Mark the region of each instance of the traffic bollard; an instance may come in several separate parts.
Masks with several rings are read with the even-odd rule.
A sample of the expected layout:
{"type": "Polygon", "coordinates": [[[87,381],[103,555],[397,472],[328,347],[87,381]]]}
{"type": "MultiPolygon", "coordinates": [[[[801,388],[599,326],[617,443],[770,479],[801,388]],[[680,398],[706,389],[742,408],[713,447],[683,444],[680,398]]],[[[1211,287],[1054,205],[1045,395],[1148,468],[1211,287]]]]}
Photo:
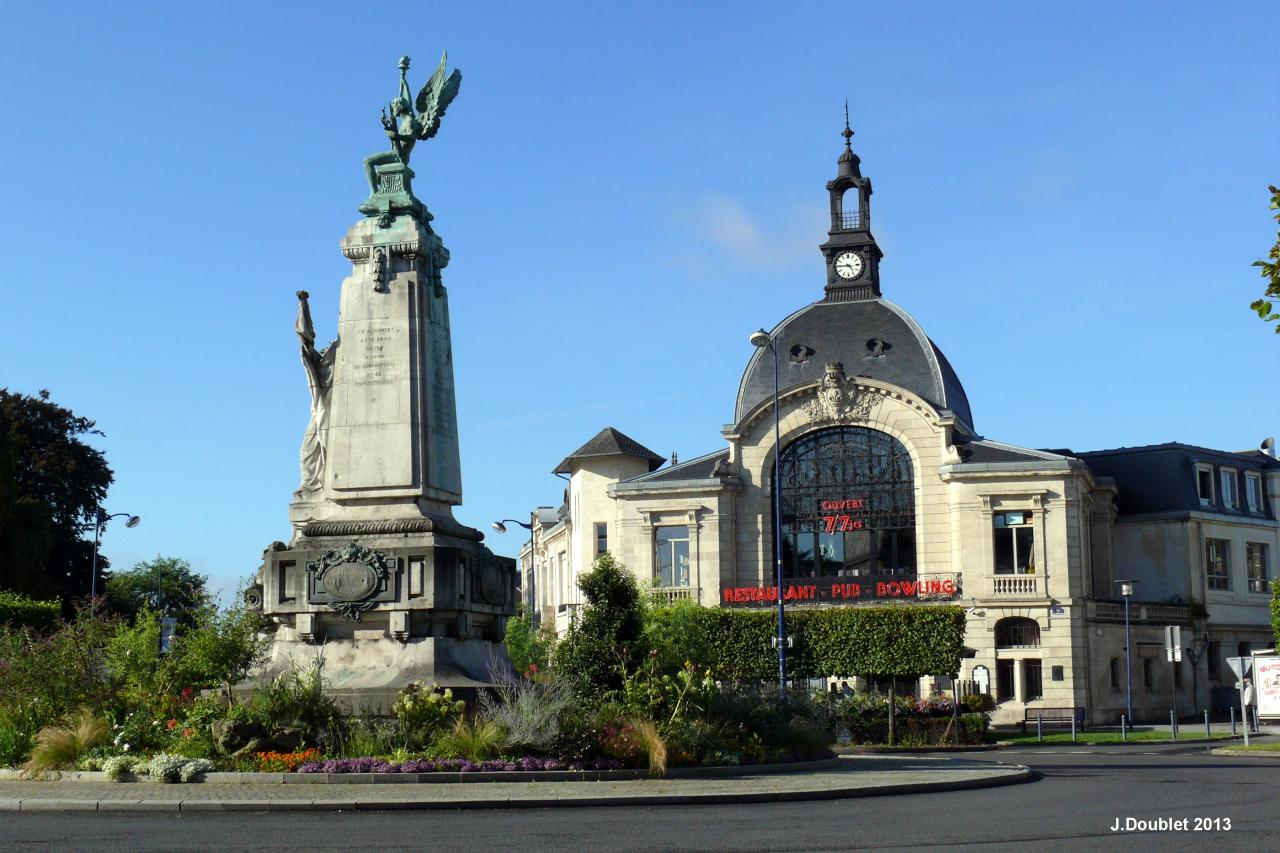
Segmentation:
{"type": "Polygon", "coordinates": [[[1230,708],[1230,726],[1231,734],[1233,737],[1237,734],[1236,727],[1236,721],[1235,710],[1234,706],[1230,708]]]}
{"type": "Polygon", "coordinates": [[[1121,729],[1122,741],[1127,741],[1127,723],[1125,715],[1121,715],[1120,719],[1121,725],[1121,729]]]}
{"type": "Polygon", "coordinates": [[[1037,716],[1037,736],[1038,742],[1043,743],[1042,718],[1042,714],[1038,713],[1037,716]]]}
{"type": "Polygon", "coordinates": [[[1175,740],[1177,739],[1177,724],[1175,712],[1171,709],[1170,714],[1170,718],[1171,738],[1175,740]]]}
{"type": "Polygon", "coordinates": [[[1211,738],[1212,736],[1210,725],[1209,712],[1207,709],[1204,712],[1205,734],[1206,738],[1211,738]]]}
{"type": "Polygon", "coordinates": [[[1071,738],[1073,743],[1077,742],[1077,737],[1076,718],[1074,713],[1074,709],[1072,709],[1071,720],[1071,738]]]}

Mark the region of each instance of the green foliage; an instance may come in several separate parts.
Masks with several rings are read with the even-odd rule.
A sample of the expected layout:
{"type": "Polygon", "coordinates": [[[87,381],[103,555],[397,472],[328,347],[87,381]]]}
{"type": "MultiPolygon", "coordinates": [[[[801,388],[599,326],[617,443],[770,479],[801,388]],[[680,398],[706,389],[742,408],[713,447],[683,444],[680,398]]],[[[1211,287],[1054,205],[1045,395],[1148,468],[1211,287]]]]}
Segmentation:
{"type": "Polygon", "coordinates": [[[323,663],[322,657],[304,669],[295,663],[269,682],[254,689],[249,702],[250,718],[269,726],[296,730],[301,733],[305,745],[340,748],[349,735],[346,720],[332,697],[325,693],[325,681],[322,675],[323,663]]]}
{"type": "Polygon", "coordinates": [[[405,756],[404,760],[414,751],[403,748],[404,736],[396,730],[395,725],[386,721],[361,715],[352,717],[347,720],[347,734],[341,745],[341,757],[354,758],[389,755],[399,751],[405,756]]]}
{"type": "Polygon", "coordinates": [[[1273,596],[1271,602],[1271,622],[1277,645],[1280,645],[1280,581],[1272,581],[1272,588],[1273,596]]]}
{"type": "Polygon", "coordinates": [[[416,681],[402,689],[391,709],[400,724],[400,732],[409,746],[424,746],[434,741],[438,735],[451,729],[465,713],[465,702],[453,698],[452,690],[448,688],[442,689],[434,682],[424,687],[421,681],[416,681]]]}
{"type": "MultiPolygon", "coordinates": [[[[1250,306],[1265,322],[1273,322],[1280,319],[1280,313],[1273,312],[1273,299],[1280,299],[1280,233],[1278,233],[1276,242],[1269,252],[1269,260],[1257,260],[1253,265],[1260,268],[1260,273],[1267,282],[1262,299],[1255,300],[1250,306]]],[[[1280,188],[1269,185],[1268,189],[1271,194],[1270,210],[1280,211],[1280,188]]],[[[1280,224],[1280,213],[1276,213],[1275,220],[1280,224]]],[[[1275,328],[1276,333],[1280,333],[1280,323],[1275,328]]]]}
{"type": "Polygon", "coordinates": [[[679,671],[687,661],[707,662],[714,659],[716,639],[710,632],[714,627],[712,622],[704,617],[705,608],[688,599],[650,608],[646,615],[644,630],[644,641],[656,655],[655,663],[659,671],[669,673],[679,671]]]}
{"type": "Polygon", "coordinates": [[[93,537],[84,538],[113,478],[102,452],[83,442],[83,436],[101,435],[92,420],[80,417],[50,401],[48,392],[43,390],[33,397],[0,389],[0,567],[0,587],[42,599],[57,597],[83,597],[89,595],[93,537]]]}
{"type": "Polygon", "coordinates": [[[0,592],[0,626],[8,626],[12,629],[17,628],[29,627],[39,631],[47,631],[52,629],[59,623],[61,611],[60,603],[56,600],[38,601],[18,593],[0,592]]]}
{"type": "Polygon", "coordinates": [[[167,748],[186,752],[208,742],[208,719],[199,724],[183,722],[202,703],[192,703],[199,689],[242,679],[248,668],[261,657],[263,645],[254,632],[254,622],[242,611],[203,614],[196,625],[179,633],[168,656],[159,654],[160,621],[153,612],[143,611],[132,625],[114,617],[84,610],[46,635],[30,629],[0,629],[0,763],[18,764],[30,749],[35,732],[82,708],[104,715],[114,724],[116,746],[134,751],[167,748]]]}
{"type": "Polygon", "coordinates": [[[549,663],[553,636],[548,628],[536,629],[532,626],[531,620],[521,613],[508,620],[504,641],[513,667],[518,674],[530,675],[546,669],[549,663]]]}
{"type": "Polygon", "coordinates": [[[452,730],[440,737],[438,741],[440,749],[445,755],[475,761],[488,760],[498,756],[506,739],[506,733],[497,721],[482,718],[470,721],[464,717],[457,720],[452,730]]]}
{"type": "Polygon", "coordinates": [[[552,751],[560,732],[560,719],[575,702],[575,696],[567,683],[553,676],[545,676],[538,679],[498,678],[492,688],[481,692],[480,703],[483,716],[500,724],[505,732],[504,748],[521,753],[546,754],[552,751]]]}
{"type": "Polygon", "coordinates": [[[606,552],[597,558],[591,570],[580,577],[578,582],[586,601],[555,650],[554,658],[556,670],[583,696],[599,696],[622,687],[624,674],[635,670],[647,653],[643,635],[645,614],[644,602],[635,577],[606,552]]]}
{"type": "Polygon", "coordinates": [[[110,724],[92,711],[84,710],[62,724],[43,727],[35,737],[35,745],[28,761],[24,764],[23,769],[28,774],[37,775],[56,770],[72,769],[80,758],[89,750],[106,741],[110,734],[110,724]]]}
{"type": "MultiPolygon", "coordinates": [[[[818,677],[832,675],[909,676],[958,672],[965,627],[964,609],[953,606],[887,606],[788,611],[786,615],[786,632],[794,638],[794,647],[788,650],[788,674],[797,677],[818,677]]],[[[772,611],[752,611],[679,605],[652,609],[647,633],[652,636],[669,629],[674,636],[688,640],[686,659],[710,669],[717,677],[741,680],[777,678],[777,654],[771,642],[776,633],[776,614],[772,611]]],[[[678,655],[679,645],[674,641],[658,647],[660,660],[669,660],[678,655]]]]}
{"type": "Polygon", "coordinates": [[[139,562],[126,571],[112,573],[104,586],[110,607],[132,620],[145,609],[176,618],[185,626],[194,626],[212,607],[212,601],[206,590],[207,578],[193,571],[189,562],[181,558],[158,556],[152,560],[139,562]]]}

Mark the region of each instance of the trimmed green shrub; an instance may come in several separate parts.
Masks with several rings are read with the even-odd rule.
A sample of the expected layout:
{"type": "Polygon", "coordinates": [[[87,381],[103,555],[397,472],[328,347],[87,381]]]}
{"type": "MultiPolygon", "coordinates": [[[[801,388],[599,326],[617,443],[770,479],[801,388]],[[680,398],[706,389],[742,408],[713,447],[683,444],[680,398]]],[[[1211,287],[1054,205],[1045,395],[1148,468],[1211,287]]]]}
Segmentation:
{"type": "Polygon", "coordinates": [[[635,577],[606,552],[596,559],[592,569],[580,577],[578,583],[584,595],[585,604],[555,649],[554,658],[556,670],[583,696],[596,697],[622,688],[625,674],[634,672],[645,658],[648,650],[643,637],[645,614],[644,602],[635,577]]]}
{"type": "Polygon", "coordinates": [[[28,627],[41,632],[52,630],[60,621],[60,604],[57,600],[47,601],[36,600],[17,593],[0,591],[0,626],[6,626],[11,629],[28,627]]]}
{"type": "MultiPolygon", "coordinates": [[[[787,611],[784,630],[795,639],[787,654],[788,674],[796,677],[851,676],[913,676],[959,672],[966,618],[961,607],[904,605],[900,606],[831,608],[787,611]]],[[[776,633],[776,613],[771,610],[750,611],[687,605],[652,608],[645,634],[656,638],[666,632],[674,639],[655,641],[665,670],[684,648],[683,659],[710,668],[718,677],[742,680],[759,680],[777,678],[777,653],[771,642],[776,633]]]]}

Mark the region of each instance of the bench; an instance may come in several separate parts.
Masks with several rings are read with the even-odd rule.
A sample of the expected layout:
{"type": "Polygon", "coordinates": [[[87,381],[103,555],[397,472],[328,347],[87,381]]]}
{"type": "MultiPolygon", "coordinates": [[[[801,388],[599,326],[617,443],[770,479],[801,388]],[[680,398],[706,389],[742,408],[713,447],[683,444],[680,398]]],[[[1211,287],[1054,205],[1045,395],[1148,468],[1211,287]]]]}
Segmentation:
{"type": "Polygon", "coordinates": [[[1077,729],[1084,730],[1085,712],[1085,707],[1061,707],[1047,708],[1026,708],[1024,715],[1024,719],[1021,725],[1025,733],[1029,724],[1035,724],[1039,719],[1044,726],[1054,725],[1069,726],[1074,717],[1077,729]]]}

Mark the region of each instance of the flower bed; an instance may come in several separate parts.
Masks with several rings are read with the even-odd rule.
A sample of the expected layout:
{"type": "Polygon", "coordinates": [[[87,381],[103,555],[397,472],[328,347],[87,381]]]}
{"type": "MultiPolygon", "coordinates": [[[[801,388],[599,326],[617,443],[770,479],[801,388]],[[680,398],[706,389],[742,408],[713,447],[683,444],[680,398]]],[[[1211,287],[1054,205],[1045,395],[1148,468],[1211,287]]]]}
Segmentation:
{"type": "Polygon", "coordinates": [[[527,757],[509,760],[494,760],[472,761],[461,759],[415,759],[399,763],[393,763],[374,757],[364,757],[351,759],[335,759],[304,764],[297,768],[297,773],[418,773],[441,772],[512,772],[578,770],[614,770],[623,768],[621,762],[608,759],[572,762],[554,758],[527,757]]]}
{"type": "MultiPolygon", "coordinates": [[[[373,757],[334,759],[303,764],[295,771],[301,774],[327,773],[332,774],[363,773],[395,774],[440,773],[563,771],[621,770],[625,768],[622,762],[610,759],[583,761],[568,761],[557,758],[527,757],[508,760],[473,761],[457,759],[417,759],[396,763],[373,757]]],[[[787,753],[765,762],[748,758],[733,764],[702,766],[751,766],[794,763],[822,760],[834,757],[834,753],[827,751],[819,753],[787,753]]]]}

